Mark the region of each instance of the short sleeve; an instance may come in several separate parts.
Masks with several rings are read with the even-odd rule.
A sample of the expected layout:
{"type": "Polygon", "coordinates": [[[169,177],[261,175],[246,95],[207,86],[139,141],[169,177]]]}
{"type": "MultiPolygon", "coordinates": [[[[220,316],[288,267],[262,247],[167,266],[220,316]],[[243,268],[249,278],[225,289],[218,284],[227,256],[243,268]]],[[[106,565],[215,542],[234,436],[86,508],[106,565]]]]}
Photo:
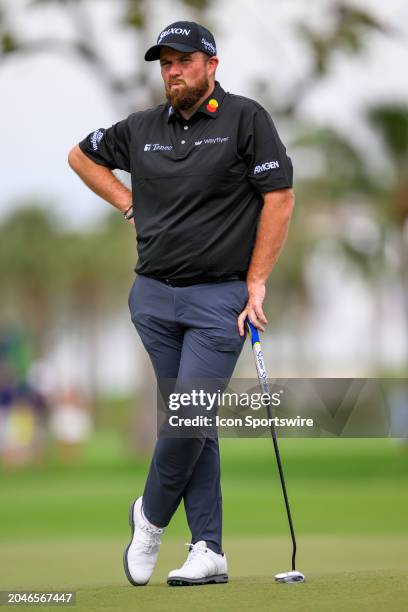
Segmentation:
{"type": "Polygon", "coordinates": [[[270,116],[265,109],[259,108],[253,116],[246,135],[243,155],[248,165],[248,171],[247,176],[254,189],[260,194],[279,189],[291,188],[293,184],[293,170],[291,159],[287,156],[285,147],[281,141],[275,126],[270,116]]]}
{"type": "Polygon", "coordinates": [[[97,164],[113,169],[121,169],[130,172],[130,135],[128,123],[128,118],[119,122],[107,129],[101,128],[96,130],[90,134],[83,140],[79,144],[81,151],[97,164]]]}

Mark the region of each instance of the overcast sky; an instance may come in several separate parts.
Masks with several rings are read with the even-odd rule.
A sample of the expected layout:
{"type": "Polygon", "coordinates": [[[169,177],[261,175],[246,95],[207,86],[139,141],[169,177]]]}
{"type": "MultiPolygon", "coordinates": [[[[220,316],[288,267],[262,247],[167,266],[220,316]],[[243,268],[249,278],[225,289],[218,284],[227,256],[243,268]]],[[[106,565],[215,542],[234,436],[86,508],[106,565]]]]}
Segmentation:
{"type": "MultiPolygon", "coordinates": [[[[108,126],[122,118],[119,109],[113,107],[94,75],[80,63],[72,59],[43,54],[35,57],[7,60],[0,68],[1,113],[0,120],[1,195],[0,200],[0,216],[23,201],[34,197],[49,202],[63,223],[85,228],[106,211],[108,206],[84,188],[67,166],[66,157],[70,147],[96,128],[108,126]]],[[[251,97],[255,95],[252,84],[257,77],[268,78],[276,91],[284,91],[304,73],[309,61],[300,42],[294,36],[291,26],[296,18],[324,27],[322,17],[324,7],[331,4],[331,0],[250,0],[218,0],[210,13],[221,62],[217,76],[226,90],[251,97]]],[[[399,34],[391,39],[379,34],[369,37],[367,52],[357,59],[343,57],[336,60],[331,76],[302,102],[302,112],[305,118],[334,124],[371,148],[370,138],[361,118],[363,108],[374,101],[395,99],[408,103],[408,80],[404,76],[408,62],[408,3],[404,0],[387,0],[386,4],[374,0],[360,0],[358,4],[370,7],[372,11],[398,30],[399,34]]],[[[110,0],[89,1],[95,34],[106,57],[125,72],[135,63],[142,63],[142,49],[135,48],[129,35],[117,26],[119,17],[118,4],[110,0]]],[[[73,36],[72,28],[55,9],[42,9],[28,14],[25,0],[7,0],[14,7],[15,23],[18,30],[34,37],[42,34],[63,37],[73,36]]],[[[149,35],[151,45],[162,28],[172,21],[188,17],[181,9],[174,10],[175,2],[152,0],[153,12],[149,35]]],[[[156,82],[160,82],[158,63],[148,65],[156,82]]],[[[283,125],[280,130],[283,140],[289,140],[290,134],[283,125]]],[[[296,168],[296,152],[291,152],[296,168]]]]}

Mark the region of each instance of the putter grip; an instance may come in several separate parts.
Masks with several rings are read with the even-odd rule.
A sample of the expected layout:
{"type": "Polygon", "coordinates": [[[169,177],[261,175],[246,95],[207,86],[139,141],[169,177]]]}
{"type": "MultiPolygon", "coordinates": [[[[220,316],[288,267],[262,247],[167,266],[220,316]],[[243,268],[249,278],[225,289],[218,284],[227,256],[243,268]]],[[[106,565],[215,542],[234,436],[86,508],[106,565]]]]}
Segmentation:
{"type": "Polygon", "coordinates": [[[260,342],[260,339],[258,331],[256,327],[250,322],[248,318],[246,320],[246,325],[249,332],[252,346],[257,342],[260,342]]]}

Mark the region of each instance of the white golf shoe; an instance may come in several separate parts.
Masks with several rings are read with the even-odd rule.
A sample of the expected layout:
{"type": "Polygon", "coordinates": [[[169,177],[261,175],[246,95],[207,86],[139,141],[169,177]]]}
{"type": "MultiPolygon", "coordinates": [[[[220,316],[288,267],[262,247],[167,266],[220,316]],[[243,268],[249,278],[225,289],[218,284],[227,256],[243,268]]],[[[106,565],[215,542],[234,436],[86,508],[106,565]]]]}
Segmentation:
{"type": "Polygon", "coordinates": [[[145,518],[142,512],[142,497],[140,497],[132,503],[129,512],[129,522],[132,532],[132,538],[123,555],[124,567],[126,575],[130,583],[135,586],[139,586],[147,584],[152,574],[157,561],[159,549],[161,542],[160,537],[165,529],[153,527],[145,518]]]}
{"type": "Polygon", "coordinates": [[[228,582],[227,567],[227,560],[225,554],[218,554],[209,549],[205,541],[199,541],[193,545],[188,543],[189,553],[186,561],[181,568],[171,571],[168,576],[167,583],[171,586],[180,586],[201,585],[215,583],[224,583],[228,582]]]}

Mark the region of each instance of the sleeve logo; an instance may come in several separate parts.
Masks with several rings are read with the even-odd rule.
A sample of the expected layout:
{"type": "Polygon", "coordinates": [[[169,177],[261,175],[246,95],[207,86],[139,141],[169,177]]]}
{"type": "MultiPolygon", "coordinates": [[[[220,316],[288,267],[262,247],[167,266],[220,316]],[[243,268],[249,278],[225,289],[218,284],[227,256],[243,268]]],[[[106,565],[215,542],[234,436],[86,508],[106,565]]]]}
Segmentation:
{"type": "Polygon", "coordinates": [[[267,171],[275,169],[279,169],[280,166],[278,161],[271,161],[258,165],[256,165],[254,169],[254,173],[255,175],[267,171]]]}
{"type": "Polygon", "coordinates": [[[90,140],[92,147],[93,151],[97,151],[99,147],[99,144],[103,137],[105,132],[105,130],[101,129],[97,129],[91,136],[90,140]]]}

